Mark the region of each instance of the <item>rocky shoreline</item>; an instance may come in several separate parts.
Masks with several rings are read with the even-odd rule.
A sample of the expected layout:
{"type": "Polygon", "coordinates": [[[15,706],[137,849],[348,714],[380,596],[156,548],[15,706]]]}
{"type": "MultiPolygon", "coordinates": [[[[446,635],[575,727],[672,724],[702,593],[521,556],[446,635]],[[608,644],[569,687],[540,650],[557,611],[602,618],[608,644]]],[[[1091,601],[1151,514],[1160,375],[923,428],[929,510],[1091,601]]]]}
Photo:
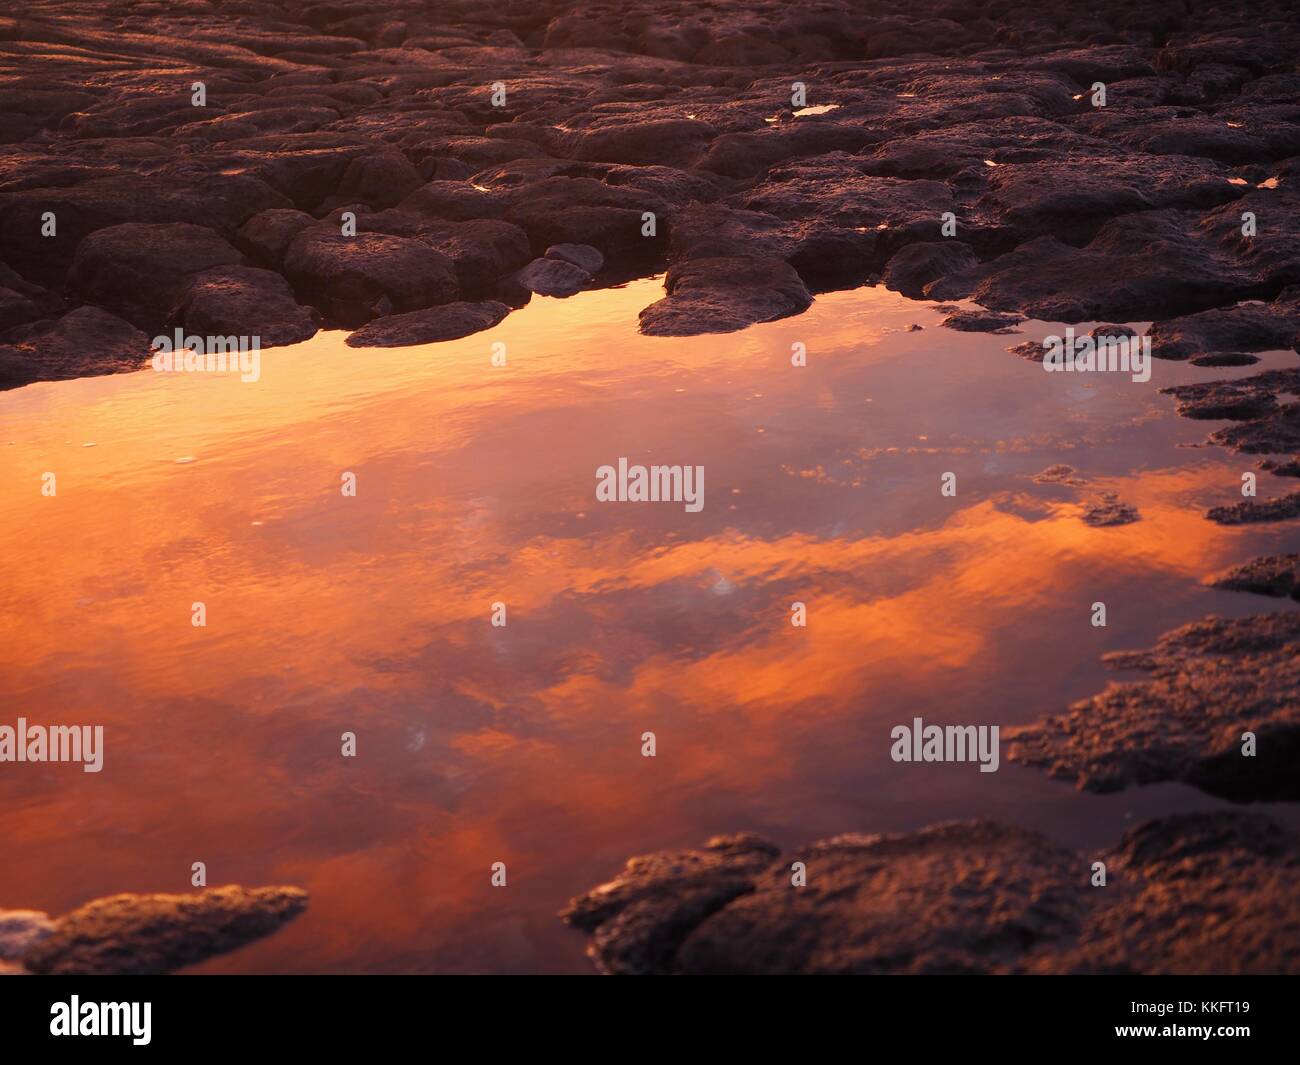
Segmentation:
{"type": "Polygon", "coordinates": [[[666,268],[665,297],[640,315],[643,332],[666,335],[727,331],[804,311],[816,292],[879,280],[915,298],[973,299],[990,310],[1063,321],[1152,319],[1158,355],[1170,358],[1293,346],[1300,326],[1292,285],[1300,284],[1300,209],[1293,175],[1300,156],[1300,25],[1282,0],[1248,5],[1106,0],[1090,6],[823,1],[794,10],[770,0],[680,9],[635,1],[607,7],[566,3],[262,0],[235,3],[41,0],[0,27],[0,384],[115,372],[143,364],[150,337],[171,331],[260,336],[263,347],[305,340],[322,325],[371,328],[357,343],[424,343],[488,326],[536,292],[560,295],[666,268]],[[579,245],[584,262],[554,250],[579,245]]]}

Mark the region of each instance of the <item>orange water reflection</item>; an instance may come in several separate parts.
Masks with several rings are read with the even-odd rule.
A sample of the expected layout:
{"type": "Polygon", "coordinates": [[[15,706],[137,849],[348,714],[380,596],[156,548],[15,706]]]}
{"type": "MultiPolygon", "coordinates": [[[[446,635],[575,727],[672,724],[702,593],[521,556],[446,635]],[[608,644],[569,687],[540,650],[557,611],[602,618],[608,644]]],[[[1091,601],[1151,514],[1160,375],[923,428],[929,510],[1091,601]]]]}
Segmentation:
{"type": "Polygon", "coordinates": [[[564,301],[539,299],[489,333],[424,349],[352,351],[334,334],[263,355],[262,381],[142,374],[35,386],[2,395],[0,721],[105,724],[105,770],[93,776],[67,766],[0,765],[0,904],[58,910],[116,890],[186,890],[191,861],[206,861],[211,882],[298,882],[313,893],[310,913],[280,935],[204,967],[216,971],[585,970],[579,938],[558,926],[553,911],[635,853],[749,827],[789,844],[843,830],[894,830],[970,814],[1012,818],[1079,846],[1111,841],[1131,816],[1215,804],[1177,787],[1098,799],[1016,767],[898,767],[887,760],[889,728],[918,714],[940,721],[1012,724],[1097,690],[1101,651],[1137,645],[1194,616],[1268,608],[1204,588],[1204,574],[1281,544],[1282,530],[1221,529],[1200,517],[1206,506],[1231,500],[1244,462],[1214,450],[1187,449],[1208,427],[1179,419],[1154,389],[1197,371],[1159,363],[1150,384],[1051,376],[1003,351],[1010,338],[952,334],[929,307],[873,290],[822,296],[807,315],[729,336],[668,340],[635,336],[636,311],[660,295],[653,280],[564,301]],[[705,509],[595,502],[595,468],[619,458],[706,466],[705,509]],[[1142,522],[1093,530],[1079,520],[1083,502],[1105,488],[1140,507],[1142,522]],[[1033,484],[1032,473],[1059,461],[1078,467],[1087,489],[1033,484]],[[359,758],[339,758],[343,730],[358,733],[359,758]],[[490,888],[489,865],[506,861],[510,886],[490,888]],[[1108,629],[1087,624],[1096,600],[1108,603],[1108,629]],[[508,627],[489,626],[490,605],[508,603],[508,627]],[[639,756],[643,731],[657,732],[658,757],[639,756]],[[792,602],[807,603],[808,628],[790,627],[792,602]],[[358,474],[357,498],[339,494],[342,472],[358,474]],[[938,492],[944,471],[959,476],[955,500],[938,492]],[[809,366],[790,366],[793,342],[807,344],[809,366]],[[190,626],[193,601],[207,605],[207,628],[190,626]],[[43,472],[57,473],[58,496],[41,497],[43,472]],[[508,367],[488,363],[495,341],[506,343],[508,367]]]}

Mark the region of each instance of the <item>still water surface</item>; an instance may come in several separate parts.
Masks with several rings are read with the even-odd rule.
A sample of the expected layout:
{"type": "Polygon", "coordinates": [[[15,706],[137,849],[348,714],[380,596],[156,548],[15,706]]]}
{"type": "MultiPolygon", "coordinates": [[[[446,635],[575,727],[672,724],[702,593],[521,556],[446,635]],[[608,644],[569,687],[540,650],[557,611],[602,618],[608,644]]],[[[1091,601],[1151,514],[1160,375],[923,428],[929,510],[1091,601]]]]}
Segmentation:
{"type": "Polygon", "coordinates": [[[311,891],[310,911],[276,936],[200,967],[207,971],[589,971],[580,938],[553,917],[570,896],[608,877],[631,855],[749,828],[789,846],[841,831],[901,831],[951,817],[990,816],[1034,827],[1067,846],[1103,847],[1143,817],[1222,804],[1178,785],[1098,797],[1018,766],[899,766],[888,760],[889,730],[900,722],[1017,724],[1096,692],[1108,679],[1097,658],[1208,613],[1237,615],[1284,606],[1205,588],[1206,574],[1284,545],[1284,528],[1225,529],[1203,519],[1207,506],[1235,501],[1246,459],[1195,446],[1214,424],[1179,419],[1159,386],[1290,364],[1281,352],[1242,372],[1156,362],[1147,385],[1117,374],[1047,374],[1004,348],[1060,329],[1029,321],[1022,336],[965,335],[941,328],[934,308],[876,288],[822,295],[806,315],[725,336],[650,339],[635,333],[636,312],[662,294],[651,279],[562,301],[539,298],[488,333],[425,348],[350,350],[337,332],[262,354],[262,378],[136,374],[38,385],[0,394],[0,722],[104,724],[105,768],[96,776],[62,764],[0,766],[0,905],[59,911],[114,891],[188,891],[191,862],[205,861],[210,883],[296,883],[311,891]],[[595,469],[628,461],[705,466],[705,507],[595,502],[595,469]],[[1081,523],[1082,504],[1104,489],[1139,507],[1141,522],[1107,530],[1081,523]],[[1033,474],[1062,461],[1076,467],[1087,488],[1034,484],[1033,474]],[[358,758],[339,757],[342,732],[358,734],[358,758]],[[508,887],[489,886],[494,861],[508,864],[508,887]],[[642,732],[656,732],[658,757],[640,756],[642,732]],[[1107,628],[1088,624],[1095,601],[1108,604],[1107,628]],[[789,625],[793,602],[807,604],[807,628],[789,625]],[[43,472],[57,473],[57,497],[39,494],[43,472]],[[488,622],[495,601],[509,608],[504,630],[488,622]],[[957,497],[940,496],[940,477],[957,473],[957,497]],[[489,365],[494,342],[505,342],[508,367],[489,365]],[[343,472],[357,474],[357,497],[340,495],[343,472]],[[791,367],[793,343],[806,344],[808,366],[791,367]],[[206,604],[207,628],[190,625],[194,602],[206,604]]]}

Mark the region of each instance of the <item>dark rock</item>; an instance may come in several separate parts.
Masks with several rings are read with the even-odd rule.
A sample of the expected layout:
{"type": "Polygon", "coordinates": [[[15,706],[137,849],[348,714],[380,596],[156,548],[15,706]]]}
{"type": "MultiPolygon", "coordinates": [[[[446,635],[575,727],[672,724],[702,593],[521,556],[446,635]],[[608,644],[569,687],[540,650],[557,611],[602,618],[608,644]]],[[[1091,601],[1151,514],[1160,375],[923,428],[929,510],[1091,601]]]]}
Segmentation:
{"type": "Polygon", "coordinates": [[[244,266],[214,268],[192,276],[180,292],[171,319],[188,333],[203,335],[256,337],[260,348],[295,343],[308,339],[318,330],[319,316],[314,310],[297,304],[287,282],[277,274],[267,270],[244,266]]]}
{"type": "Polygon", "coordinates": [[[675,959],[679,971],[696,974],[977,973],[1013,967],[1034,951],[1074,937],[1085,909],[1086,888],[1077,859],[1033,833],[986,822],[964,822],[937,826],[906,835],[840,836],[813,844],[792,857],[807,864],[808,886],[793,888],[789,865],[776,865],[755,878],[752,892],[744,893],[699,924],[682,942],[675,959]],[[963,884],[979,885],[977,890],[962,891],[963,884]]]}
{"type": "Polygon", "coordinates": [[[641,333],[659,336],[678,336],[738,330],[755,323],[769,321],[800,313],[811,304],[812,297],[794,269],[779,260],[736,257],[689,259],[674,265],[665,278],[667,297],[640,311],[641,333]]]}
{"type": "Polygon", "coordinates": [[[564,297],[573,295],[590,285],[592,278],[588,272],[569,262],[556,258],[535,259],[518,274],[519,281],[528,291],[542,295],[564,297]]]}
{"type": "Polygon", "coordinates": [[[354,325],[395,312],[414,310],[454,300],[460,290],[452,261],[418,240],[384,234],[360,232],[354,237],[344,237],[333,227],[315,227],[300,232],[285,254],[284,271],[296,290],[332,319],[344,325],[354,325]]]}
{"type": "Polygon", "coordinates": [[[1259,357],[1251,354],[1236,352],[1220,352],[1193,357],[1189,360],[1191,365],[1201,367],[1236,367],[1256,364],[1260,361],[1259,357]]]}
{"type": "Polygon", "coordinates": [[[1086,524],[1096,527],[1107,527],[1130,524],[1141,519],[1136,507],[1120,501],[1114,493],[1104,491],[1098,499],[1086,504],[1082,519],[1086,524]]]}
{"type": "Polygon", "coordinates": [[[1237,525],[1288,520],[1300,516],[1300,490],[1285,496],[1260,502],[1250,498],[1231,505],[1213,507],[1205,513],[1208,519],[1222,525],[1237,525]]]}
{"type": "Polygon", "coordinates": [[[164,319],[181,289],[192,275],[217,267],[241,264],[243,256],[222,237],[206,227],[182,223],[162,225],[128,223],[97,231],[86,238],[79,246],[68,277],[69,286],[90,301],[110,309],[144,330],[156,326],[164,319]]]}
{"type": "Polygon", "coordinates": [[[1241,591],[1281,598],[1289,596],[1300,600],[1300,555],[1290,554],[1257,558],[1244,565],[1237,567],[1212,581],[1214,587],[1229,590],[1241,591]]]}
{"type": "Polygon", "coordinates": [[[604,256],[596,249],[589,246],[570,244],[557,244],[546,249],[545,258],[563,261],[571,264],[591,275],[598,274],[604,264],[604,256]]]}
{"type": "Polygon", "coordinates": [[[971,332],[985,332],[997,334],[1004,334],[1016,332],[1015,326],[1019,325],[1025,319],[1019,315],[979,310],[958,310],[949,314],[940,324],[945,327],[960,331],[971,332]]]}
{"type": "Polygon", "coordinates": [[[754,835],[745,835],[712,838],[701,850],[669,852],[630,860],[624,872],[615,880],[571,902],[562,915],[569,924],[593,934],[588,953],[601,973],[635,975],[666,971],[680,941],[705,918],[736,897],[753,889],[754,879],[779,855],[778,848],[754,835]]]}
{"type": "MultiPolygon", "coordinates": [[[[969,246],[955,240],[912,243],[901,249],[890,258],[882,273],[881,281],[887,288],[898,291],[906,296],[919,299],[926,295],[929,286],[947,276],[968,270],[978,263],[977,256],[969,246]]],[[[950,293],[944,293],[947,299],[960,298],[950,293]]]]}
{"type": "Polygon", "coordinates": [[[234,243],[250,257],[269,267],[278,268],[282,265],[285,252],[299,232],[315,224],[315,219],[307,213],[292,209],[272,209],[258,214],[248,220],[236,233],[234,243]]]}
{"type": "Polygon", "coordinates": [[[1246,352],[1291,348],[1300,336],[1300,290],[1291,289],[1274,303],[1253,302],[1209,310],[1171,320],[1154,322],[1149,332],[1154,357],[1169,359],[1186,359],[1215,352],[1246,352]]]}
{"type": "Polygon", "coordinates": [[[40,380],[53,380],[131,371],[146,364],[150,356],[149,337],[129,323],[99,308],[87,306],[72,311],[57,319],[44,320],[16,327],[0,336],[0,386],[12,387],[40,380]]]}
{"type": "Polygon", "coordinates": [[[590,935],[588,952],[599,971],[612,974],[744,974],[1277,973],[1298,971],[1296,901],[1300,878],[1300,836],[1264,817],[1217,812],[1185,814],[1145,823],[1127,833],[1117,848],[1095,855],[1072,853],[1035,833],[986,821],[950,822],[903,834],[843,835],[809,845],[778,860],[776,847],[750,835],[711,841],[705,848],[634,857],[621,877],[574,900],[561,916],[590,935]],[[1105,886],[1089,886],[1090,870],[1097,857],[1108,867],[1105,886]],[[804,863],[807,883],[793,886],[791,864],[804,863]]]}
{"type": "Polygon", "coordinates": [[[1085,479],[1075,476],[1076,471],[1074,467],[1064,464],[1056,464],[1046,468],[1032,478],[1035,484],[1056,484],[1072,486],[1082,486],[1087,483],[1085,479]]]}
{"type": "Polygon", "coordinates": [[[1152,676],[1147,682],[1112,684],[1100,694],[1072,705],[1066,713],[1005,731],[1011,760],[1048,770],[1053,776],[1073,778],[1082,789],[1103,792],[1164,781],[1180,781],[1233,801],[1300,799],[1300,782],[1293,769],[1300,746],[1300,703],[1277,695],[1294,690],[1300,679],[1300,611],[1227,620],[1211,617],[1163,635],[1151,651],[1107,655],[1103,661],[1115,668],[1142,670],[1152,676]],[[1253,758],[1242,755],[1242,733],[1255,732],[1259,746],[1253,758]]]}
{"type": "Polygon", "coordinates": [[[167,973],[229,951],[270,934],[299,914],[307,906],[307,893],[295,887],[246,888],[230,885],[190,895],[144,895],[124,894],[98,899],[59,918],[55,931],[28,950],[23,959],[26,968],[38,974],[71,975],[134,975],[167,973]]]}
{"type": "Polygon", "coordinates": [[[458,339],[490,328],[500,322],[510,312],[506,304],[490,301],[469,303],[457,302],[420,310],[378,318],[349,335],[345,343],[352,347],[392,347],[418,345],[458,339]]]}

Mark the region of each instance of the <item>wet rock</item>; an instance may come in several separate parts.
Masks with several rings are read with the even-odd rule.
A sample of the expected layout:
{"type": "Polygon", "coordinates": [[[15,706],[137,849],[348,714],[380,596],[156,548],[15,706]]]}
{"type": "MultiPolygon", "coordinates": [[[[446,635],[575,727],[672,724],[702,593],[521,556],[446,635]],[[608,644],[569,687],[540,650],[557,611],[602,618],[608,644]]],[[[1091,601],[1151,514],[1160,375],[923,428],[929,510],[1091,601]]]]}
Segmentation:
{"type": "Polygon", "coordinates": [[[1086,886],[1072,857],[1033,833],[988,822],[964,822],[934,827],[906,835],[840,836],[813,844],[791,857],[805,862],[810,874],[806,888],[793,888],[789,865],[784,863],[756,876],[752,892],[742,894],[694,929],[677,949],[676,966],[683,973],[977,973],[1012,967],[1034,951],[1073,937],[1084,913],[1086,886]],[[977,890],[961,891],[962,884],[979,885],[977,890]]]}
{"type": "Polygon", "coordinates": [[[1262,460],[1257,464],[1260,469],[1278,476],[1300,477],[1300,458],[1280,461],[1269,459],[1262,460]]]}
{"type": "Polygon", "coordinates": [[[1215,420],[1247,420],[1259,418],[1276,411],[1278,407],[1275,396],[1246,384],[1239,385],[1228,380],[1162,388],[1160,393],[1173,395],[1178,399],[1177,412],[1186,418],[1215,420]]]}
{"type": "Polygon", "coordinates": [[[1149,332],[1153,356],[1168,359],[1186,359],[1218,352],[1248,352],[1291,348],[1300,336],[1300,290],[1291,289],[1271,304],[1255,301],[1201,312],[1166,321],[1154,322],[1149,332]]]}
{"type": "Polygon", "coordinates": [[[300,342],[314,336],[319,324],[318,312],[297,303],[287,282],[279,275],[268,270],[244,266],[228,266],[205,271],[190,278],[179,294],[171,319],[188,333],[202,335],[256,337],[260,348],[300,342]]]}
{"type": "Polygon", "coordinates": [[[945,327],[964,332],[985,332],[999,334],[1005,334],[1017,331],[1015,327],[1025,320],[1022,316],[981,310],[958,310],[949,314],[940,324],[945,327]]]}
{"type": "Polygon", "coordinates": [[[583,270],[590,275],[596,275],[604,265],[604,256],[596,249],[586,245],[564,244],[550,246],[546,251],[545,258],[558,260],[569,263],[583,270]]]}
{"type": "Polygon", "coordinates": [[[580,267],[558,258],[542,258],[534,260],[518,274],[519,282],[529,291],[541,295],[561,297],[571,296],[590,285],[592,276],[580,267]]]}
{"type": "MultiPolygon", "coordinates": [[[[902,248],[891,257],[882,272],[881,283],[890,289],[912,298],[921,298],[927,295],[930,286],[944,278],[968,270],[979,262],[973,250],[966,244],[954,240],[913,243],[902,248]]],[[[943,298],[958,298],[957,294],[947,291],[943,298]]]]}
{"type": "Polygon", "coordinates": [[[1236,352],[1219,352],[1210,354],[1193,357],[1189,360],[1191,365],[1201,367],[1236,367],[1256,364],[1260,361],[1259,357],[1251,354],[1236,352]]]}
{"type": "Polygon", "coordinates": [[[1279,498],[1263,501],[1248,499],[1230,505],[1213,507],[1207,511],[1206,517],[1210,520],[1222,525],[1236,525],[1280,521],[1300,517],[1300,490],[1279,498]]]}
{"type": "Polygon", "coordinates": [[[667,297],[640,311],[641,333],[658,336],[678,336],[736,331],[754,323],[770,321],[802,312],[811,304],[812,298],[796,271],[781,260],[737,257],[695,258],[676,264],[669,270],[665,280],[667,297]]]}
{"type": "Polygon", "coordinates": [[[163,320],[181,288],[192,275],[217,267],[241,264],[242,256],[229,242],[207,227],[181,223],[162,225],[128,223],[96,231],[79,245],[67,282],[82,297],[108,309],[140,328],[149,329],[163,320]]]}
{"type": "Polygon", "coordinates": [[[55,932],[56,925],[45,912],[31,910],[0,910],[0,960],[19,961],[27,952],[55,932]]]}
{"type": "Polygon", "coordinates": [[[229,951],[274,932],[305,909],[308,895],[296,887],[245,888],[231,886],[208,889],[194,895],[145,895],[125,894],[99,899],[60,917],[53,933],[28,950],[23,959],[26,967],[35,973],[62,975],[130,975],[167,973],[229,951]]]}
{"type": "Polygon", "coordinates": [[[452,261],[418,240],[385,234],[361,232],[353,237],[344,237],[333,227],[314,227],[301,232],[290,245],[285,255],[284,272],[297,291],[333,320],[345,325],[354,325],[396,312],[408,311],[454,300],[460,290],[452,261]]]}
{"type": "Polygon", "coordinates": [[[1104,661],[1114,668],[1143,670],[1150,680],[1110,685],[1101,694],[1074,704],[1063,714],[1004,731],[1011,760],[1041,768],[1091,791],[1110,792],[1133,786],[1175,780],[1234,801],[1300,799],[1300,781],[1293,769],[1300,745],[1300,703],[1276,695],[1293,690],[1300,679],[1300,611],[1232,619],[1208,618],[1163,635],[1153,650],[1106,655],[1104,661]],[[1242,755],[1244,731],[1257,735],[1257,753],[1250,757],[1242,755]]]}
{"type": "MultiPolygon", "coordinates": [[[[1249,454],[1295,452],[1300,450],[1300,404],[1291,404],[1279,407],[1257,418],[1217,430],[1210,435],[1210,440],[1232,450],[1249,454]]],[[[1263,407],[1267,410],[1267,404],[1264,400],[1263,407]]]]}
{"type": "Polygon", "coordinates": [[[1289,596],[1300,600],[1300,555],[1288,554],[1257,558],[1246,564],[1235,568],[1212,581],[1213,586],[1220,589],[1241,591],[1281,598],[1289,596]]]}
{"type": "Polygon", "coordinates": [[[1129,524],[1140,520],[1140,515],[1136,507],[1119,500],[1115,493],[1103,492],[1097,499],[1088,503],[1085,507],[1082,519],[1086,524],[1096,527],[1107,527],[1129,524]]]}
{"type": "Polygon", "coordinates": [[[1039,319],[1072,322],[1102,319],[1140,320],[1143,316],[1194,310],[1255,287],[1251,277],[1191,235],[1191,219],[1172,211],[1145,211],[1104,224],[1091,242],[1081,249],[1051,236],[1037,237],[977,269],[980,277],[972,289],[972,299],[992,309],[1014,311],[1039,319]]]}
{"type": "Polygon", "coordinates": [[[736,897],[753,889],[754,879],[779,855],[779,848],[755,835],[746,834],[712,838],[702,849],[662,853],[630,860],[620,877],[571,902],[562,915],[566,922],[593,935],[587,952],[599,971],[607,974],[638,975],[667,971],[681,939],[705,918],[736,897]]]}
{"type": "Polygon", "coordinates": [[[776,847],[750,835],[711,841],[705,848],[635,857],[620,877],[574,900],[561,916],[590,935],[588,953],[600,972],[612,974],[720,974],[1269,973],[1296,972],[1300,931],[1296,901],[1300,878],[1300,836],[1267,818],[1231,812],[1186,814],[1147,822],[1128,832],[1117,847],[1095,856],[1055,846],[1036,833],[987,821],[950,822],[903,834],[843,835],[811,844],[778,859],[776,847]],[[1105,887],[1089,887],[1089,872],[1098,857],[1108,866],[1105,887]],[[794,887],[790,865],[804,862],[807,883],[794,887]]]}
{"type": "Polygon", "coordinates": [[[1092,889],[1095,906],[1080,935],[1078,946],[1046,970],[1090,974],[1227,974],[1296,972],[1296,891],[1300,884],[1300,837],[1269,818],[1233,812],[1180,814],[1147,823],[1127,832],[1117,848],[1105,855],[1109,879],[1106,888],[1092,889]]]}
{"type": "Polygon", "coordinates": [[[457,302],[420,310],[378,318],[349,335],[345,343],[352,347],[392,347],[418,345],[458,339],[490,328],[500,322],[510,311],[505,304],[493,301],[457,302]]]}
{"type": "Polygon", "coordinates": [[[146,364],[150,356],[149,337],[126,321],[96,307],[86,306],[72,311],[57,319],[48,319],[16,327],[0,336],[0,387],[12,387],[40,380],[54,380],[131,371],[146,364]]]}
{"type": "Polygon", "coordinates": [[[1070,486],[1081,486],[1087,483],[1085,479],[1074,476],[1077,472],[1074,467],[1064,464],[1058,464],[1047,467],[1033,477],[1034,483],[1043,484],[1058,484],[1070,486]]]}

